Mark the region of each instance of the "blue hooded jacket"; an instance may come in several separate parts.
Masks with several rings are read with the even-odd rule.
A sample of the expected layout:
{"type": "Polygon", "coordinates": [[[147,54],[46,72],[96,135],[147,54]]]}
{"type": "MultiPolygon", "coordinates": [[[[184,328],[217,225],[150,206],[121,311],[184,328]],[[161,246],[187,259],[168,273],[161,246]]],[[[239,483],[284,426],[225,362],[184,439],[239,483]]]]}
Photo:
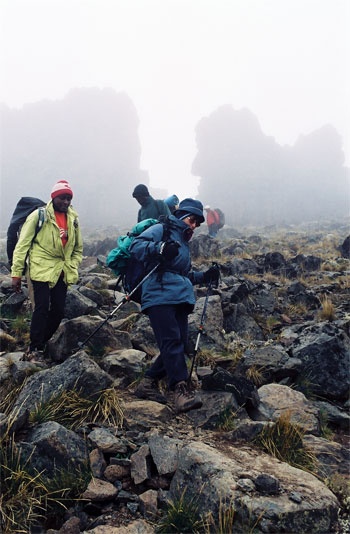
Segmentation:
{"type": "Polygon", "coordinates": [[[171,215],[166,219],[169,230],[168,240],[179,242],[178,255],[170,261],[164,261],[159,253],[160,247],[163,240],[163,224],[157,224],[149,228],[135,238],[130,247],[130,253],[146,264],[149,270],[160,261],[160,267],[142,284],[142,292],[141,307],[143,311],[152,306],[160,305],[187,304],[193,309],[195,302],[193,284],[203,283],[203,273],[192,271],[189,247],[189,240],[192,235],[192,231],[186,223],[171,215]]]}
{"type": "Polygon", "coordinates": [[[174,194],[164,199],[164,201],[168,206],[171,213],[172,215],[179,204],[179,198],[174,194]]]}

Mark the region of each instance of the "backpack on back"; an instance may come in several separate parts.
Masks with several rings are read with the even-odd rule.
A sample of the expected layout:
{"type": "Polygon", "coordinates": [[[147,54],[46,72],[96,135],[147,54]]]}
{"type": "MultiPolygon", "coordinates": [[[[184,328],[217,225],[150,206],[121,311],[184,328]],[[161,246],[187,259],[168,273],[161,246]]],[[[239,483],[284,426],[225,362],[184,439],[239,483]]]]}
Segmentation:
{"type": "Polygon", "coordinates": [[[33,240],[40,230],[45,219],[45,211],[44,207],[46,203],[38,198],[32,197],[22,197],[18,202],[11,218],[7,233],[7,253],[9,264],[12,265],[13,253],[16,246],[21,228],[29,214],[38,208],[38,222],[35,234],[33,240]]]}
{"type": "Polygon", "coordinates": [[[225,216],[223,212],[219,208],[215,208],[215,210],[219,217],[218,229],[221,229],[225,224],[225,216]]]}
{"type": "MultiPolygon", "coordinates": [[[[131,256],[129,248],[135,237],[139,235],[145,230],[150,227],[161,222],[163,223],[163,241],[166,225],[165,221],[150,218],[139,222],[125,235],[119,236],[117,240],[117,247],[111,250],[107,256],[106,260],[106,264],[119,278],[118,282],[121,281],[125,292],[129,294],[136,286],[147,274],[147,266],[142,262],[131,256]]],[[[132,295],[132,300],[139,303],[141,302],[141,287],[132,295]]]]}

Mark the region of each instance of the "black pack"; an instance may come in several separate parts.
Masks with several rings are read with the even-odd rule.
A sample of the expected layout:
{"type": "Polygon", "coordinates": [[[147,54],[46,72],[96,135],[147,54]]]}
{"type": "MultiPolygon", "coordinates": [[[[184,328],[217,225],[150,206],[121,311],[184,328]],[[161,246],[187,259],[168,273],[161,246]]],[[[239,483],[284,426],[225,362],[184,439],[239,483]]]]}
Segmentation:
{"type": "MultiPolygon", "coordinates": [[[[13,255],[14,250],[17,243],[21,227],[30,213],[39,208],[42,208],[47,204],[40,199],[33,197],[22,197],[18,202],[11,218],[7,233],[7,255],[9,264],[12,265],[13,255]]],[[[38,223],[34,237],[36,236],[44,221],[45,213],[43,209],[39,210],[38,223]]]]}

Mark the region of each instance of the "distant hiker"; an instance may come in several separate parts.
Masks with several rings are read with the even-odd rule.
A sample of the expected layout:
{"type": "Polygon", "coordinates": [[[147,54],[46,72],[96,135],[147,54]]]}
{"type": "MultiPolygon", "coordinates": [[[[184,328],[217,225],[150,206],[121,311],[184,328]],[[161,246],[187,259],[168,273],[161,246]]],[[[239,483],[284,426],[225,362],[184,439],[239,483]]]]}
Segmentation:
{"type": "Polygon", "coordinates": [[[141,381],[135,391],[137,397],[166,403],[166,398],[159,390],[158,381],[166,377],[169,389],[175,392],[175,408],[177,412],[185,412],[202,406],[201,398],[187,385],[188,373],[185,357],[188,334],[188,315],[194,310],[195,300],[193,284],[203,284],[216,283],[219,278],[219,269],[213,266],[204,272],[192,272],[189,248],[189,243],[194,231],[204,220],[202,202],[188,198],[180,202],[178,210],[166,220],[169,230],[167,241],[163,241],[163,224],[160,223],[150,227],[134,239],[130,247],[130,252],[140,260],[148,263],[150,267],[160,261],[160,266],[142,285],[141,307],[143,312],[148,315],[160,351],[159,355],[145,374],[145,378],[141,381]]]}
{"type": "Polygon", "coordinates": [[[82,259],[83,244],[77,214],[70,205],[73,195],[71,187],[66,180],[60,180],[53,187],[50,200],[45,207],[45,220],[40,231],[36,233],[38,210],[33,211],[27,218],[22,227],[19,238],[13,254],[13,259],[11,272],[13,289],[17,292],[21,292],[21,279],[28,260],[28,273],[33,286],[35,306],[32,317],[30,331],[30,345],[24,356],[25,360],[32,360],[41,359],[46,343],[56,331],[64,315],[65,302],[68,285],[76,283],[78,279],[78,268],[82,259]]]}
{"type": "Polygon", "coordinates": [[[138,212],[137,222],[150,218],[158,219],[162,215],[166,216],[170,215],[170,211],[166,203],[162,200],[156,200],[150,195],[147,187],[143,184],[138,184],[135,188],[132,195],[139,203],[141,207],[138,212]]]}
{"type": "Polygon", "coordinates": [[[172,214],[174,214],[175,210],[178,208],[179,202],[179,198],[174,194],[164,199],[164,201],[168,206],[171,213],[172,214]]]}
{"type": "Polygon", "coordinates": [[[219,214],[218,214],[216,210],[211,209],[209,205],[208,205],[204,208],[206,212],[206,220],[208,228],[208,233],[210,237],[216,237],[219,230],[220,220],[219,214]]]}

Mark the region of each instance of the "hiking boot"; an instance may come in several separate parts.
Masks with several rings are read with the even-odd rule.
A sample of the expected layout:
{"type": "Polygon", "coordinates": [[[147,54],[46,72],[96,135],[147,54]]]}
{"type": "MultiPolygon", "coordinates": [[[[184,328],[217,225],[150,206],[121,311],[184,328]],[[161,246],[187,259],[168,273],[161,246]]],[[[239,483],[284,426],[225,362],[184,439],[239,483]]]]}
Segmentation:
{"type": "Polygon", "coordinates": [[[186,382],[183,381],[178,383],[175,387],[175,409],[176,413],[181,413],[187,412],[193,409],[197,409],[201,407],[203,403],[200,397],[193,391],[189,388],[186,382]]]}
{"type": "Polygon", "coordinates": [[[150,400],[163,404],[167,404],[167,398],[159,391],[158,381],[154,379],[149,377],[144,377],[135,389],[134,393],[138,398],[150,400]]]}

